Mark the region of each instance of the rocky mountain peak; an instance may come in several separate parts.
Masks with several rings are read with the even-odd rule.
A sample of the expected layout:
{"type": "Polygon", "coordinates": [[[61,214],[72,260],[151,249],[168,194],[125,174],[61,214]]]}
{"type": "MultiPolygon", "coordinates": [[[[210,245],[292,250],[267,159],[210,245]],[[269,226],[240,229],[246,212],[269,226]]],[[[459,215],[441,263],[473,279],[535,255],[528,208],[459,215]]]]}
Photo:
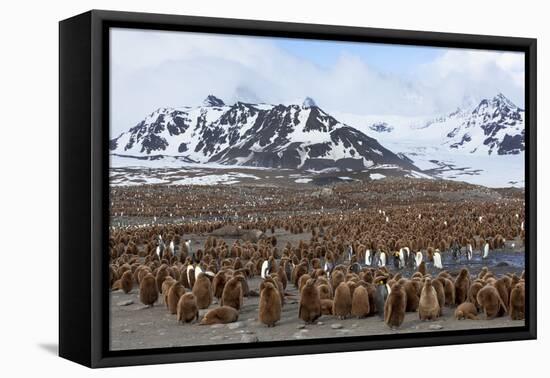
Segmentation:
{"type": "Polygon", "coordinates": [[[453,149],[465,149],[471,153],[486,153],[490,154],[495,153],[499,155],[518,154],[524,151],[524,129],[523,125],[524,117],[524,111],[517,106],[502,93],[498,93],[495,97],[482,99],[471,113],[467,114],[462,123],[455,127],[446,135],[450,140],[449,146],[453,149]]]}
{"type": "Polygon", "coordinates": [[[213,95],[208,95],[203,101],[203,106],[208,107],[215,106],[220,107],[225,105],[224,101],[213,95]]]}
{"type": "Polygon", "coordinates": [[[209,95],[202,106],[193,108],[167,109],[146,118],[134,127],[110,141],[111,152],[116,155],[146,159],[162,159],[166,157],[176,157],[187,162],[309,170],[337,169],[343,171],[368,169],[377,166],[392,167],[403,176],[420,169],[383,146],[375,139],[352,127],[341,122],[318,107],[310,97],[306,98],[301,106],[297,104],[287,105],[252,104],[239,102],[227,107],[217,96],[209,95]]]}

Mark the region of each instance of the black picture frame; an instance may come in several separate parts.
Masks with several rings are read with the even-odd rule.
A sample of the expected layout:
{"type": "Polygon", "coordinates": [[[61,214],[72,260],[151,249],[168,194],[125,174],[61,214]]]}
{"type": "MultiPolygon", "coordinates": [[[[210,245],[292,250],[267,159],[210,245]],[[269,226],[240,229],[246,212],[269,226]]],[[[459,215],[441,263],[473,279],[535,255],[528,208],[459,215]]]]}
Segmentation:
{"type": "Polygon", "coordinates": [[[59,22],[59,220],[59,356],[90,367],[102,367],[288,355],[489,342],[535,339],[537,334],[536,287],[536,133],[536,39],[478,35],[458,34],[291,23],[93,10],[59,22]],[[172,30],[228,34],[350,41],[514,51],[525,52],[526,82],[525,90],[526,116],[526,157],[525,161],[526,245],[526,318],[524,327],[428,333],[420,333],[310,340],[294,340],[265,343],[222,345],[117,351],[109,351],[108,253],[108,205],[109,79],[109,47],[108,28],[119,27],[158,30],[172,30]]]}

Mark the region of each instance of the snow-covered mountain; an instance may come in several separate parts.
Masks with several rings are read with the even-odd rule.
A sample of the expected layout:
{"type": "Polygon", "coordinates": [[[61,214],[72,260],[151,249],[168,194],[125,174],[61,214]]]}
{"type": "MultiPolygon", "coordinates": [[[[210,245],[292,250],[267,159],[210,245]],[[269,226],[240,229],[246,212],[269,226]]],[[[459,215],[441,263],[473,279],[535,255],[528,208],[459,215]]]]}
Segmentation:
{"type": "Polygon", "coordinates": [[[377,140],[354,128],[339,121],[316,105],[313,99],[308,97],[301,105],[281,105],[255,104],[239,102],[228,106],[220,99],[210,94],[199,107],[165,108],[156,110],[135,126],[110,141],[111,154],[152,160],[174,157],[181,161],[192,163],[211,163],[259,167],[303,169],[320,171],[329,168],[337,168],[341,170],[360,170],[379,167],[391,167],[406,174],[420,171],[409,159],[403,158],[381,145],[377,140]]]}
{"type": "Polygon", "coordinates": [[[342,121],[353,125],[361,130],[368,130],[384,145],[399,155],[407,158],[426,173],[441,178],[466,181],[489,186],[523,186],[524,178],[525,120],[525,112],[500,93],[491,98],[474,100],[470,98],[453,112],[438,117],[363,116],[341,113],[334,114],[342,121]]]}
{"type": "MultiPolygon", "coordinates": [[[[524,110],[518,107],[502,94],[500,93],[493,98],[481,100],[477,103],[465,107],[461,107],[448,114],[421,122],[412,123],[405,120],[406,127],[410,128],[420,139],[429,140],[465,153],[480,154],[496,154],[500,155],[519,154],[525,150],[524,131],[524,110]]],[[[369,129],[380,134],[393,132],[395,128],[390,122],[373,121],[369,129]]],[[[404,131],[401,126],[396,132],[400,134],[404,131]]],[[[379,139],[386,139],[383,135],[379,139]]]]}
{"type": "Polygon", "coordinates": [[[470,112],[466,112],[461,123],[446,135],[449,139],[446,143],[450,148],[461,149],[470,153],[482,153],[503,155],[518,154],[525,150],[524,110],[519,108],[503,95],[499,94],[491,99],[484,99],[470,112]]]}

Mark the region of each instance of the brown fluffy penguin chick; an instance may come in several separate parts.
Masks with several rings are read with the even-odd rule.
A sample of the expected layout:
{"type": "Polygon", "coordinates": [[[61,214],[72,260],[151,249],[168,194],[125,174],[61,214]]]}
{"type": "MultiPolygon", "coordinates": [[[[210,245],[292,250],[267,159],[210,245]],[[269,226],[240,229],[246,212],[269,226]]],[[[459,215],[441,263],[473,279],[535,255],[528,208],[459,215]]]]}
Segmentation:
{"type": "Polygon", "coordinates": [[[501,279],[496,280],[496,281],[493,285],[497,290],[503,302],[503,303],[508,304],[509,302],[509,296],[510,294],[508,289],[506,285],[506,282],[504,277],[499,278],[501,279]]]}
{"type": "Polygon", "coordinates": [[[479,279],[483,279],[484,277],[488,272],[488,268],[486,267],[482,267],[482,268],[477,277],[479,279]]]}
{"type": "Polygon", "coordinates": [[[236,276],[228,280],[223,290],[220,305],[225,306],[229,306],[234,308],[239,311],[242,306],[243,302],[243,291],[240,277],[236,276]]]}
{"type": "Polygon", "coordinates": [[[146,266],[143,265],[139,265],[135,270],[133,273],[133,278],[135,283],[139,284],[139,274],[141,270],[146,269],[146,266]]]}
{"type": "Polygon", "coordinates": [[[163,264],[158,270],[156,276],[156,280],[158,291],[160,294],[162,291],[162,284],[164,281],[169,275],[169,273],[168,266],[163,264]]]}
{"type": "Polygon", "coordinates": [[[116,268],[117,267],[113,264],[110,264],[109,268],[110,286],[113,290],[113,287],[114,283],[118,280],[118,274],[116,268]]]}
{"type": "Polygon", "coordinates": [[[225,271],[219,271],[215,276],[212,282],[213,295],[219,300],[221,299],[225,285],[226,285],[228,279],[227,274],[225,271]]]}
{"type": "Polygon", "coordinates": [[[234,277],[238,277],[240,280],[243,292],[243,296],[246,297],[250,296],[249,295],[249,287],[248,282],[246,276],[247,278],[246,272],[242,271],[237,271],[236,273],[235,271],[234,277]]]}
{"type": "Polygon", "coordinates": [[[432,280],[429,278],[424,281],[424,286],[421,293],[420,298],[418,309],[419,315],[420,320],[434,320],[438,318],[440,314],[441,310],[439,304],[436,291],[432,284],[432,280]]]}
{"type": "Polygon", "coordinates": [[[431,247],[428,247],[426,252],[427,256],[427,260],[430,262],[433,262],[434,248],[430,246],[431,247]]]}
{"type": "Polygon", "coordinates": [[[400,282],[404,289],[406,293],[407,297],[407,301],[406,312],[416,312],[418,308],[419,300],[415,283],[413,281],[402,279],[400,282]]]}
{"type": "Polygon", "coordinates": [[[455,304],[456,303],[461,304],[457,302],[456,301],[456,290],[455,285],[452,280],[448,278],[444,277],[440,278],[444,286],[445,300],[445,305],[450,306],[454,306],[455,304]]]}
{"type": "Polygon", "coordinates": [[[319,285],[318,288],[320,295],[320,299],[332,299],[332,295],[330,287],[328,285],[322,284],[324,285],[319,285]]]}
{"type": "Polygon", "coordinates": [[[399,327],[403,323],[405,315],[406,305],[407,300],[406,295],[404,288],[399,284],[401,283],[396,283],[392,288],[390,293],[385,302],[384,307],[384,321],[387,326],[393,329],[399,327]]]}
{"type": "Polygon", "coordinates": [[[125,273],[123,272],[130,270],[131,272],[131,268],[129,264],[128,263],[124,263],[124,264],[119,267],[118,266],[117,273],[118,277],[123,277],[121,276],[125,273]]]}
{"type": "MultiPolygon", "coordinates": [[[[441,282],[444,282],[444,278],[437,278],[432,280],[432,285],[436,291],[437,296],[439,305],[440,307],[440,317],[442,314],[442,310],[445,304],[446,299],[445,296],[445,291],[444,284],[441,282]]],[[[453,291],[453,297],[454,295],[454,289],[453,291]]]]}
{"type": "Polygon", "coordinates": [[[126,294],[127,294],[132,290],[133,286],[133,275],[131,271],[130,270],[126,270],[122,275],[122,277],[114,283],[113,288],[114,289],[120,289],[126,294]]]}
{"type": "Polygon", "coordinates": [[[279,322],[281,315],[281,301],[279,291],[271,282],[266,282],[260,294],[259,307],[259,319],[262,323],[267,325],[269,327],[273,327],[278,320],[279,322]]]}
{"type": "Polygon", "coordinates": [[[455,311],[455,318],[458,320],[469,319],[473,320],[477,320],[478,319],[477,314],[477,309],[475,305],[473,303],[469,302],[464,302],[458,306],[455,311]]]}
{"type": "Polygon", "coordinates": [[[332,287],[334,291],[340,284],[340,283],[345,281],[345,276],[343,272],[339,270],[334,270],[330,278],[331,287],[332,287]]]}
{"type": "Polygon", "coordinates": [[[238,311],[232,307],[228,306],[221,306],[208,311],[204,316],[199,325],[224,324],[225,324],[234,322],[238,320],[238,311]]]}
{"type": "Polygon", "coordinates": [[[510,294],[509,307],[509,313],[512,320],[523,320],[525,317],[525,286],[523,282],[518,282],[512,289],[510,294]]]}
{"type": "Polygon", "coordinates": [[[299,282],[300,277],[308,272],[307,263],[300,263],[300,264],[296,266],[293,270],[292,274],[293,278],[293,284],[294,284],[296,288],[298,288],[299,282]]]}
{"type": "Polygon", "coordinates": [[[288,279],[283,265],[281,264],[277,273],[278,276],[280,281],[281,281],[283,288],[283,290],[286,290],[288,279]]]}
{"type": "Polygon", "coordinates": [[[375,285],[371,283],[367,283],[367,284],[366,288],[368,293],[369,299],[370,310],[369,315],[375,315],[377,311],[375,304],[375,301],[376,289],[375,285]]]}
{"type": "Polygon", "coordinates": [[[192,291],[196,298],[198,309],[205,309],[209,307],[212,302],[213,297],[210,280],[204,273],[200,273],[195,282],[192,291]]]}
{"type": "Polygon", "coordinates": [[[152,274],[152,272],[150,268],[148,267],[144,267],[141,269],[137,270],[137,273],[138,283],[141,283],[142,279],[148,274],[152,274]]]}
{"type": "Polygon", "coordinates": [[[466,301],[468,297],[468,292],[470,284],[469,274],[467,269],[463,268],[460,272],[458,276],[455,281],[455,303],[458,305],[466,301]]]}
{"type": "Polygon", "coordinates": [[[418,267],[417,271],[422,274],[422,276],[426,275],[426,265],[424,261],[422,261],[418,267]]]}
{"type": "MultiPolygon", "coordinates": [[[[278,274],[273,274],[267,277],[271,279],[272,280],[265,280],[272,283],[278,291],[280,295],[281,305],[282,306],[284,306],[285,302],[285,293],[283,285],[279,278],[278,274]]],[[[260,287],[260,291],[261,293],[261,289],[260,287]]]]}
{"type": "Polygon", "coordinates": [[[333,311],[332,313],[333,307],[333,300],[331,299],[321,299],[321,314],[324,315],[333,315],[333,311]]]}
{"type": "Polygon", "coordinates": [[[298,291],[302,291],[301,290],[305,285],[308,280],[312,278],[308,273],[301,275],[298,281],[298,291]]]}
{"type": "Polygon", "coordinates": [[[357,286],[354,291],[352,298],[351,315],[355,317],[362,318],[366,317],[370,312],[370,306],[369,301],[368,292],[366,288],[362,286],[357,286]]]}
{"type": "Polygon", "coordinates": [[[346,281],[346,282],[350,290],[350,295],[353,299],[353,295],[354,291],[359,284],[358,284],[356,280],[355,280],[346,281]]]}
{"type": "Polygon", "coordinates": [[[157,300],[159,295],[156,283],[155,277],[150,273],[142,278],[140,285],[140,301],[145,305],[149,306],[153,306],[157,300]]]}
{"type": "Polygon", "coordinates": [[[476,280],[472,283],[468,292],[468,301],[472,303],[476,306],[477,310],[481,308],[477,300],[477,295],[480,290],[484,287],[484,284],[476,280]]]}
{"type": "Polygon", "coordinates": [[[178,322],[183,323],[188,323],[199,319],[199,312],[196,301],[196,298],[193,293],[184,293],[180,298],[177,304],[177,318],[178,322]]]}
{"type": "Polygon", "coordinates": [[[312,323],[321,316],[321,312],[320,299],[319,292],[314,279],[309,279],[306,283],[301,292],[300,298],[299,311],[299,318],[307,323],[312,323]]]}
{"type": "Polygon", "coordinates": [[[340,319],[344,319],[351,314],[352,300],[351,293],[349,285],[345,282],[341,282],[335,291],[333,302],[333,315],[337,316],[340,319]]]}
{"type": "Polygon", "coordinates": [[[507,309],[500,297],[496,288],[491,285],[487,285],[480,289],[477,295],[477,301],[485,314],[487,319],[492,319],[498,316],[501,308],[507,309]]]}
{"type": "Polygon", "coordinates": [[[176,283],[177,281],[171,277],[167,277],[164,281],[161,288],[161,294],[162,292],[164,302],[168,309],[168,294],[170,287],[176,283]]]}
{"type": "Polygon", "coordinates": [[[168,291],[167,298],[166,296],[167,301],[167,305],[168,309],[171,314],[176,314],[177,312],[177,308],[180,297],[184,295],[186,290],[184,286],[181,283],[177,282],[172,285],[168,291]]]}

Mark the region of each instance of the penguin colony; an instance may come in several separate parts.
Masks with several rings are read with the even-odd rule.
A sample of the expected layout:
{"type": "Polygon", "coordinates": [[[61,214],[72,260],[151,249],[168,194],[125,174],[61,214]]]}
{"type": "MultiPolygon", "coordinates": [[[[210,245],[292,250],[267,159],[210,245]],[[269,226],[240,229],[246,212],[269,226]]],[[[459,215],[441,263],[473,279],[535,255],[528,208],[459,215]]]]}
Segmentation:
{"type": "MultiPolygon", "coordinates": [[[[437,201],[437,193],[442,190],[459,192],[471,186],[463,183],[433,182],[429,180],[396,181],[392,193],[427,192],[422,202],[405,195],[390,194],[387,202],[379,201],[376,208],[369,205],[364,190],[352,184],[334,188],[329,198],[311,196],[311,190],[304,192],[294,189],[291,194],[284,188],[262,188],[208,187],[189,191],[184,205],[179,206],[182,189],[159,186],[113,188],[111,215],[180,217],[180,221],[164,224],[153,222],[111,228],[109,244],[110,264],[110,288],[127,293],[138,291],[140,300],[145,306],[163,305],[179,324],[211,324],[236,322],[249,297],[258,296],[257,320],[267,327],[277,327],[286,302],[291,299],[299,305],[297,321],[314,325],[323,315],[340,319],[378,316],[389,328],[401,328],[407,312],[418,313],[419,320],[428,321],[438,319],[446,308],[452,308],[457,319],[488,319],[504,316],[520,321],[525,315],[525,277],[511,272],[498,275],[485,268],[476,276],[467,269],[473,258],[482,261],[503,248],[521,248],[525,241],[524,204],[520,196],[504,193],[499,201],[437,201]],[[277,240],[277,231],[300,236],[296,242],[281,245],[277,240]],[[464,267],[455,271],[444,266],[447,255],[464,267]],[[262,279],[258,290],[250,290],[249,283],[254,276],[262,279]],[[203,243],[194,242],[189,235],[207,237],[203,243]],[[291,295],[287,289],[291,284],[299,294],[291,295]],[[240,235],[239,239],[227,243],[225,236],[235,239],[234,235],[240,235]],[[298,207],[306,211],[287,216],[298,207]]],[[[377,182],[368,188],[376,197],[388,189],[377,182]]]]}
{"type": "Polygon", "coordinates": [[[455,308],[456,319],[488,319],[507,315],[517,321],[525,318],[525,276],[509,273],[496,276],[485,266],[476,277],[470,274],[467,267],[455,272],[436,269],[437,274],[427,274],[425,259],[413,270],[392,270],[393,266],[372,266],[356,263],[357,255],[347,256],[346,248],[340,248],[340,253],[327,252],[325,256],[317,257],[316,252],[323,250],[315,243],[300,242],[298,248],[288,245],[281,251],[277,250],[275,237],[262,238],[256,243],[236,241],[231,247],[220,238],[209,236],[202,250],[197,251],[200,259],[186,256],[167,250],[161,261],[154,248],[145,256],[129,253],[128,249],[110,264],[111,289],[128,293],[138,287],[140,301],[147,306],[153,306],[162,301],[168,311],[181,324],[189,323],[210,324],[238,321],[239,312],[250,295],[259,296],[258,321],[271,328],[281,320],[281,312],[288,294],[286,287],[292,285],[299,290],[299,319],[307,324],[313,324],[322,316],[333,316],[339,319],[368,317],[378,315],[391,329],[401,327],[407,312],[417,312],[420,320],[436,320],[441,316],[444,307],[455,308]],[[263,276],[258,293],[249,289],[248,280],[255,276],[263,276]],[[201,309],[208,310],[201,320],[198,315],[201,309]]]}
{"type": "MultiPolygon", "coordinates": [[[[283,211],[294,211],[298,209],[309,212],[324,209],[336,209],[344,211],[357,210],[380,206],[385,207],[390,225],[394,220],[394,216],[387,210],[392,206],[416,206],[420,204],[436,204],[456,202],[470,207],[474,204],[481,205],[486,202],[492,202],[497,208],[506,204],[495,201],[495,192],[490,189],[460,182],[433,180],[388,179],[372,181],[367,185],[361,182],[352,182],[333,186],[324,190],[315,190],[302,186],[237,186],[227,185],[205,186],[153,185],[141,185],[117,187],[111,187],[111,202],[110,211],[112,217],[140,217],[159,220],[172,218],[172,222],[193,219],[207,219],[211,222],[219,222],[217,227],[229,218],[246,218],[255,214],[261,216],[283,211]],[[447,197],[446,194],[457,195],[456,199],[447,197]],[[469,191],[475,191],[475,195],[469,195],[469,191]]],[[[499,189],[497,195],[523,204],[524,192],[512,189],[499,189]]],[[[484,214],[479,207],[474,220],[481,218],[482,223],[492,222],[489,213],[484,214]]],[[[415,213],[416,219],[426,218],[427,214],[415,213]]]]}

